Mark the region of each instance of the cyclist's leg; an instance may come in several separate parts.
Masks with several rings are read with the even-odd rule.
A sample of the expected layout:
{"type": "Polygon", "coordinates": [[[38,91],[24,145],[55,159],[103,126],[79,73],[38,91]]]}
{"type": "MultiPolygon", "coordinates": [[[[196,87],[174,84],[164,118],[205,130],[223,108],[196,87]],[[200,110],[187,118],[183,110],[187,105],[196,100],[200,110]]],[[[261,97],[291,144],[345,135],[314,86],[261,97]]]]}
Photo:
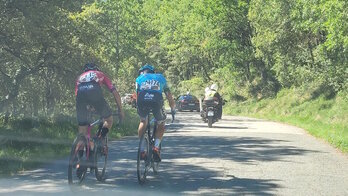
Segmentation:
{"type": "Polygon", "coordinates": [[[147,126],[147,117],[140,117],[140,122],[138,128],[138,137],[140,140],[140,138],[145,130],[147,126]]]}
{"type": "MultiPolygon", "coordinates": [[[[146,117],[144,118],[141,117],[138,129],[138,136],[139,140],[140,140],[143,134],[146,129],[147,125],[147,119],[146,117]]],[[[140,151],[143,152],[145,151],[146,146],[144,140],[142,140],[142,142],[140,146],[140,151]]],[[[146,156],[144,155],[143,155],[141,156],[146,156]]]]}
{"type": "MultiPolygon", "coordinates": [[[[82,136],[86,138],[87,134],[88,126],[87,112],[88,114],[87,107],[88,101],[86,98],[86,93],[80,93],[78,92],[76,99],[76,107],[78,126],[78,143],[76,143],[75,150],[78,150],[79,157],[82,157],[83,155],[83,146],[87,144],[84,143],[88,140],[85,139],[81,140],[80,137],[82,136]]],[[[79,175],[82,173],[78,174],[79,175]]]]}
{"type": "Polygon", "coordinates": [[[137,97],[137,112],[140,118],[140,121],[138,129],[138,135],[139,139],[140,139],[146,129],[148,120],[148,114],[149,114],[152,107],[152,102],[146,98],[145,97],[148,93],[145,91],[143,91],[139,93],[137,97]]]}
{"type": "Polygon", "coordinates": [[[155,143],[153,149],[152,149],[154,153],[154,158],[155,162],[159,162],[161,161],[160,150],[160,146],[164,133],[164,129],[166,116],[164,111],[160,105],[154,107],[153,112],[157,122],[157,126],[155,136],[155,143]]]}
{"type": "MultiPolygon", "coordinates": [[[[165,128],[165,123],[163,120],[162,122],[157,124],[156,134],[155,135],[155,139],[159,139],[159,141],[161,141],[163,137],[165,128]]],[[[157,144],[156,146],[158,147],[157,144]]]]}
{"type": "MultiPolygon", "coordinates": [[[[147,120],[149,112],[150,112],[148,107],[145,107],[143,104],[139,104],[137,108],[137,112],[140,118],[140,122],[138,128],[138,137],[140,140],[143,134],[146,129],[147,125],[147,120]]],[[[144,143],[140,145],[141,151],[144,151],[145,149],[145,145],[144,143]]]]}
{"type": "Polygon", "coordinates": [[[137,110],[137,112],[140,118],[140,121],[138,129],[138,134],[139,140],[145,130],[147,126],[147,117],[149,113],[149,108],[147,107],[143,104],[142,105],[138,105],[137,110]]]}
{"type": "Polygon", "coordinates": [[[164,133],[165,126],[166,114],[163,108],[163,104],[160,104],[156,106],[155,105],[153,111],[155,119],[156,117],[157,123],[157,127],[155,135],[155,147],[159,148],[160,143],[163,137],[164,133]]]}
{"type": "Polygon", "coordinates": [[[76,108],[78,125],[78,130],[79,134],[82,134],[86,136],[87,132],[88,123],[87,114],[88,113],[87,108],[88,102],[86,98],[87,95],[84,93],[78,93],[76,99],[76,108]]]}
{"type": "Polygon", "coordinates": [[[110,129],[112,128],[113,122],[113,118],[114,117],[110,116],[106,118],[104,118],[104,122],[103,127],[110,129]]]}
{"type": "Polygon", "coordinates": [[[103,139],[112,127],[113,121],[113,119],[112,112],[108,104],[105,100],[101,92],[97,92],[94,97],[93,104],[97,112],[104,120],[103,126],[101,132],[101,136],[103,139]]]}

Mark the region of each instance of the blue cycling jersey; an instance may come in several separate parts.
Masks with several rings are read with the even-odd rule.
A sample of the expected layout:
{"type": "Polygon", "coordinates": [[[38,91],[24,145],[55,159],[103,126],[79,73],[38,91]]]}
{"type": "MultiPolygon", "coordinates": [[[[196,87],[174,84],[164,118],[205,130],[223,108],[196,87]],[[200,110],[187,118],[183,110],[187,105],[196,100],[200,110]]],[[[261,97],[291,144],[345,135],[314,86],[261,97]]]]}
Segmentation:
{"type": "Polygon", "coordinates": [[[138,93],[141,92],[145,91],[148,92],[158,93],[162,94],[164,92],[169,90],[168,85],[167,87],[167,82],[163,75],[162,74],[158,74],[146,73],[145,74],[141,74],[136,80],[136,89],[138,93]]]}

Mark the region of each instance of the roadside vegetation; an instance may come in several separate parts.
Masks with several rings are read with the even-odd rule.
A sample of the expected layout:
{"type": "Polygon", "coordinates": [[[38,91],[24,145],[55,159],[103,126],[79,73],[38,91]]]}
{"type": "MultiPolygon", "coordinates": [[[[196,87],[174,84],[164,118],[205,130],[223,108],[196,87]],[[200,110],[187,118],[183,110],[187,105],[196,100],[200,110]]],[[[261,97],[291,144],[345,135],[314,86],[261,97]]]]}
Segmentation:
{"type": "Polygon", "coordinates": [[[227,105],[224,109],[224,114],[237,115],[241,115],[277,121],[283,122],[300,127],[304,129],[311,134],[326,141],[343,152],[348,153],[348,117],[347,113],[348,109],[348,96],[347,92],[342,92],[333,98],[329,98],[323,95],[313,98],[310,90],[290,89],[284,89],[277,94],[277,97],[260,100],[251,100],[240,102],[235,101],[227,104],[227,105]]]}
{"type": "MultiPolygon", "coordinates": [[[[47,120],[47,118],[33,119],[28,118],[18,119],[10,119],[7,124],[0,123],[0,175],[7,175],[19,171],[35,167],[41,164],[51,163],[53,161],[66,158],[70,154],[71,145],[77,133],[77,128],[76,117],[70,116],[60,116],[51,120],[47,120]]],[[[125,122],[120,125],[115,124],[109,134],[109,139],[114,140],[123,136],[136,135],[138,124],[138,117],[134,109],[126,107],[125,111],[126,115],[125,122]]],[[[117,117],[115,117],[115,121],[117,121],[117,117]]],[[[95,127],[92,131],[96,131],[95,127]]]]}

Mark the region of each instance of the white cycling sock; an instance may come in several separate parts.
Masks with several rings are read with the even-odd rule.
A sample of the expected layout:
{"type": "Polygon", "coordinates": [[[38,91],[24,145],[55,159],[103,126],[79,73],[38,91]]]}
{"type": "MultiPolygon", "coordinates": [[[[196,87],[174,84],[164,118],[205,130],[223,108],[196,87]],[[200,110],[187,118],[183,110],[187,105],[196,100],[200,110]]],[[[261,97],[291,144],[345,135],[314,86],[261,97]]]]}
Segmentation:
{"type": "Polygon", "coordinates": [[[159,148],[161,141],[161,139],[155,139],[155,147],[159,148]]]}

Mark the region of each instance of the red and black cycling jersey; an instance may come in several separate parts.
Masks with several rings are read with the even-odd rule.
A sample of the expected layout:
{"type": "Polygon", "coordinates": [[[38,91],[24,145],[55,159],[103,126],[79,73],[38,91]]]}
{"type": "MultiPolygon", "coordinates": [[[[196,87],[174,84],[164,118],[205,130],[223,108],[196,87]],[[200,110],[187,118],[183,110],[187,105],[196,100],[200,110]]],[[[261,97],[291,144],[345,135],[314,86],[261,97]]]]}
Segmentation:
{"type": "Polygon", "coordinates": [[[77,78],[75,88],[75,97],[77,94],[77,92],[79,88],[80,84],[89,83],[94,82],[99,84],[100,86],[105,85],[110,91],[111,92],[116,89],[114,85],[113,85],[111,81],[103,72],[95,70],[91,70],[83,73],[77,78]]]}

